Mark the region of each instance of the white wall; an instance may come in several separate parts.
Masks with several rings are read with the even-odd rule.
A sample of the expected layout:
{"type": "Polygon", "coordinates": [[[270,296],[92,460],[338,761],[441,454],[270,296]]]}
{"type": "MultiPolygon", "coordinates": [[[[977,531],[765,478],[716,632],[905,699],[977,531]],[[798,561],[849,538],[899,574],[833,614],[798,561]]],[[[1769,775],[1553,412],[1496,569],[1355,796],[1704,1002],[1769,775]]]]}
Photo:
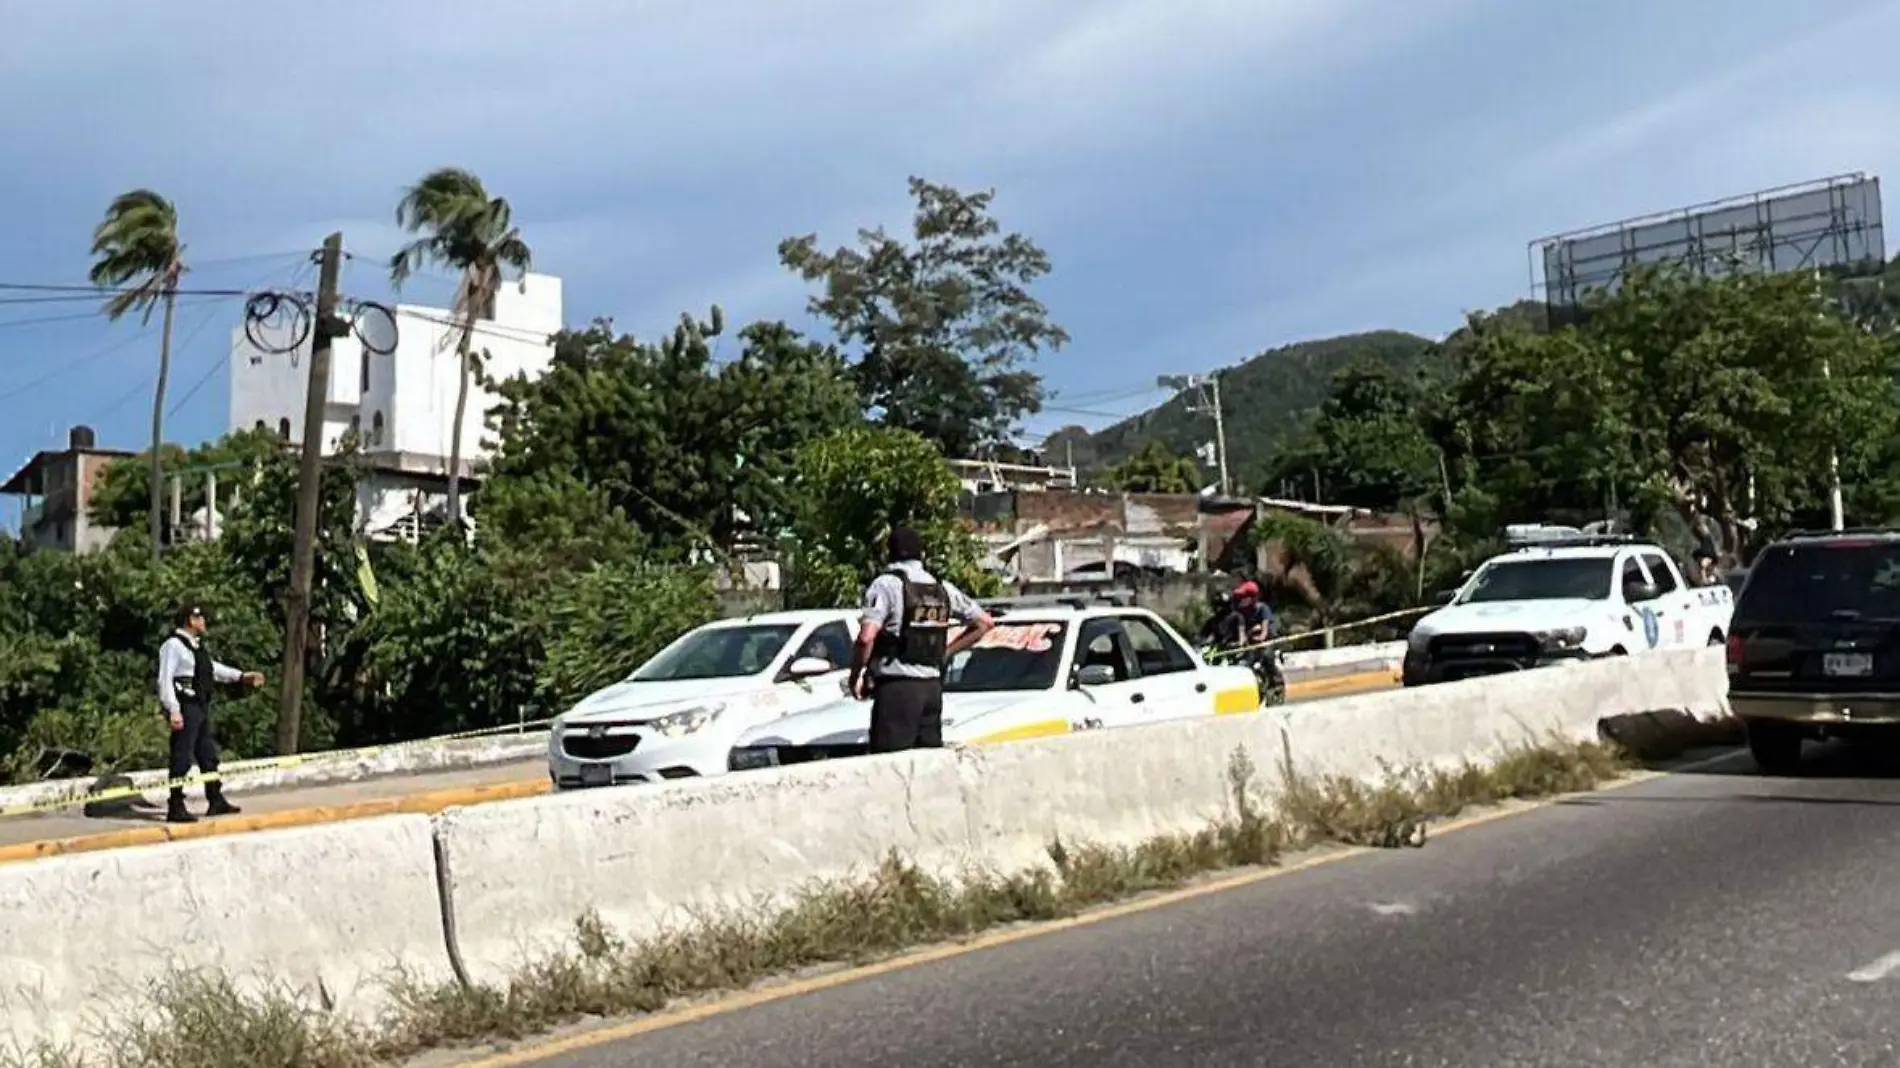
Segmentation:
{"type": "MultiPolygon", "coordinates": [[[[412,453],[436,457],[449,456],[452,420],[459,381],[451,310],[402,304],[397,308],[398,346],[391,356],[368,355],[367,391],[364,387],[364,352],[356,337],[339,338],[333,346],[331,383],[324,438],[326,451],[332,451],[353,420],[360,420],[366,451],[412,453]],[[380,415],[383,433],[375,433],[380,415]]],[[[533,378],[544,372],[553,354],[546,337],[562,327],[562,286],[560,278],[529,273],[521,282],[505,282],[497,296],[496,319],[478,324],[471,344],[488,353],[488,371],[499,380],[521,373],[533,378]]],[[[249,428],[260,422],[275,431],[288,419],[290,441],[300,441],[310,345],[307,339],[294,354],[278,355],[254,349],[239,326],[232,334],[230,430],[249,428]]],[[[464,459],[481,459],[486,411],[499,401],[491,392],[471,386],[461,450],[464,459]]]]}

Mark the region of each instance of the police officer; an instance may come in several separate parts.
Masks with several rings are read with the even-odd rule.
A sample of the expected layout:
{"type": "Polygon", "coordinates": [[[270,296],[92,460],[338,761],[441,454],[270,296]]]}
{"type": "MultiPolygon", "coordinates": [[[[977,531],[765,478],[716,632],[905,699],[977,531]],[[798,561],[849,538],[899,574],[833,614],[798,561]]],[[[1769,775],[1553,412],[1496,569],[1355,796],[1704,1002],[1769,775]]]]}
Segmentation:
{"type": "MultiPolygon", "coordinates": [[[[186,602],[175,617],[175,631],[160,645],[156,685],[158,698],[168,717],[171,732],[169,775],[174,781],[188,776],[194,763],[204,775],[217,772],[219,757],[211,717],[214,685],[242,683],[252,688],[262,687],[266,678],[259,672],[244,673],[213,660],[202,641],[208,628],[208,614],[198,602],[186,602]]],[[[206,782],[207,816],[235,814],[241,810],[225,798],[219,780],[206,782]]],[[[193,823],[198,819],[187,809],[183,787],[171,788],[166,819],[173,823],[193,823]]]]}
{"type": "Polygon", "coordinates": [[[867,587],[858,638],[854,648],[848,686],[853,696],[873,698],[868,746],[873,753],[942,747],[943,669],[952,657],[971,646],[994,625],[990,616],[956,587],[933,576],[924,566],[925,546],[919,533],[901,526],[892,530],[886,546],[890,567],[867,587]],[[954,623],[964,624],[964,631],[952,642],[948,635],[954,623]]]}

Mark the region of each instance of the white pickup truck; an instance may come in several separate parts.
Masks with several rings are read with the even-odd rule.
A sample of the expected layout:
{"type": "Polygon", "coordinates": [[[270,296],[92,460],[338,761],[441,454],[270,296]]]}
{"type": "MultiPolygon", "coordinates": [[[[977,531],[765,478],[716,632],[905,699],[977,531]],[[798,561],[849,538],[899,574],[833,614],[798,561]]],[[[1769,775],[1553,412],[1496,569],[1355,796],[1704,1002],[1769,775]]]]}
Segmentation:
{"type": "Polygon", "coordinates": [[[1691,586],[1665,551],[1655,545],[1624,538],[1598,536],[1527,546],[1492,558],[1475,570],[1443,607],[1420,619],[1409,635],[1402,671],[1403,684],[1413,686],[1506,672],[1568,661],[1725,643],[1733,610],[1733,590],[1727,585],[1691,586]]]}

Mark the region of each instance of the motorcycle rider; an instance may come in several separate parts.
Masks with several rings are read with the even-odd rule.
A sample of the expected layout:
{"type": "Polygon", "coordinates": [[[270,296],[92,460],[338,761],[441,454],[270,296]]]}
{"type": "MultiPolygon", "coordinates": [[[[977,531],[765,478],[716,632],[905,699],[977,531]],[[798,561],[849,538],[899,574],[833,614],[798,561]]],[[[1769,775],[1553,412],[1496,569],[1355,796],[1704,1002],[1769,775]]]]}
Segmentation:
{"type": "Polygon", "coordinates": [[[1233,591],[1233,602],[1234,610],[1244,628],[1242,635],[1242,644],[1257,644],[1281,635],[1282,629],[1277,616],[1261,596],[1258,585],[1251,579],[1239,584],[1233,591]]]}
{"type": "Polygon", "coordinates": [[[1277,694],[1284,693],[1285,682],[1278,652],[1270,648],[1251,648],[1281,635],[1282,628],[1276,615],[1262,598],[1257,582],[1246,580],[1237,585],[1225,602],[1203,630],[1203,637],[1217,649],[1242,651],[1236,661],[1253,667],[1261,677],[1263,689],[1277,694]]]}

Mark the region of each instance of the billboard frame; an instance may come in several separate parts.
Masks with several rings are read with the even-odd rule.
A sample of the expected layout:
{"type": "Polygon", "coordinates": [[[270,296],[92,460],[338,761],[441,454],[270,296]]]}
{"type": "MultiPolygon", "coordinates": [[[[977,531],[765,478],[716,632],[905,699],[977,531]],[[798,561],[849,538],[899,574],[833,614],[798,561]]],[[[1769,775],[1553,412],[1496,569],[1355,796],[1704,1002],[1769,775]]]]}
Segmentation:
{"type": "Polygon", "coordinates": [[[1879,177],[1865,172],[1851,172],[1652,213],[1535,239],[1526,246],[1532,297],[1541,297],[1553,324],[1576,319],[1592,293],[1613,290],[1634,267],[1670,264],[1704,277],[1728,273],[1721,265],[1739,260],[1744,269],[1784,271],[1838,269],[1885,263],[1884,226],[1879,177]],[[1792,218],[1781,217],[1776,209],[1798,206],[1809,210],[1792,218]],[[1777,263],[1791,251],[1799,263],[1789,267],[1777,263]],[[1717,230],[1704,230],[1704,222],[1719,219],[1717,230]]]}

